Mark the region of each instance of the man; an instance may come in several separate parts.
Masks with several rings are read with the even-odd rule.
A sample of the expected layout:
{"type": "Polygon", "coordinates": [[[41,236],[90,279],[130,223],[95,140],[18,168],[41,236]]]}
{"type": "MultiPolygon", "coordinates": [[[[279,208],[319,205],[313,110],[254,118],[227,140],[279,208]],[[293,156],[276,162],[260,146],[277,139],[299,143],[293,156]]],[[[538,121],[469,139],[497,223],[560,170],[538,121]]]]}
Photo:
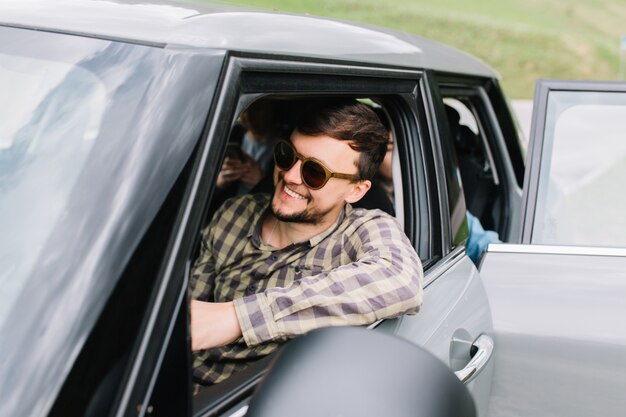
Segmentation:
{"type": "Polygon", "coordinates": [[[418,256],[394,218],[378,210],[353,209],[350,204],[356,202],[367,192],[384,156],[388,140],[387,131],[370,107],[352,100],[326,100],[312,103],[304,110],[289,141],[278,142],[275,149],[274,192],[272,196],[264,194],[246,195],[229,200],[218,210],[203,236],[203,248],[191,278],[191,332],[194,355],[194,383],[204,385],[220,382],[252,362],[272,352],[282,343],[292,337],[320,327],[350,325],[367,325],[379,319],[417,312],[422,300],[422,269],[418,256]]]}

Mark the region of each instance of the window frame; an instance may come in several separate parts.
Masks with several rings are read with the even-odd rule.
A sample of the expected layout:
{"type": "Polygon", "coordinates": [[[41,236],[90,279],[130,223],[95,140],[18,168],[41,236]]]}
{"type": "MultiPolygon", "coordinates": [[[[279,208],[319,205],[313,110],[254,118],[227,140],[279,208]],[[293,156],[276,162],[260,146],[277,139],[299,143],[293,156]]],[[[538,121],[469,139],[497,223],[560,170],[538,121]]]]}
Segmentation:
{"type": "MultiPolygon", "coordinates": [[[[523,175],[523,166],[519,166],[522,159],[517,131],[511,127],[512,121],[508,108],[503,100],[497,102],[499,88],[495,80],[465,76],[458,76],[447,74],[436,74],[433,87],[437,90],[440,101],[437,105],[444,114],[443,105],[443,98],[455,98],[461,101],[465,100],[472,104],[470,110],[476,120],[486,156],[491,161],[499,200],[498,209],[501,217],[496,227],[502,241],[507,241],[515,237],[515,232],[511,232],[512,227],[517,227],[515,212],[512,208],[511,194],[522,192],[518,187],[519,180],[523,175]],[[505,106],[499,110],[498,106],[505,106]]],[[[444,131],[443,135],[449,142],[450,132],[446,123],[438,127],[444,131]]]]}
{"type": "MultiPolygon", "coordinates": [[[[439,201],[435,194],[437,186],[436,179],[429,174],[433,162],[430,157],[429,143],[425,108],[419,106],[418,101],[424,94],[423,72],[329,62],[295,62],[286,58],[261,56],[245,54],[234,54],[229,57],[209,130],[211,152],[197,174],[196,186],[205,189],[196,191],[196,217],[202,217],[203,223],[215,188],[214,184],[221,164],[230,130],[241,111],[257,98],[271,95],[292,96],[347,95],[358,97],[384,98],[384,107],[390,111],[390,122],[394,128],[400,164],[403,207],[397,213],[403,213],[404,230],[426,265],[433,264],[433,258],[440,258],[437,217],[439,201]]],[[[253,365],[249,374],[242,376],[235,387],[231,386],[215,395],[208,395],[193,404],[193,416],[199,416],[245,406],[253,388],[265,372],[253,365]]],[[[196,229],[194,247],[199,244],[199,234],[196,229]]]]}
{"type": "MultiPolygon", "coordinates": [[[[401,70],[330,62],[296,62],[283,58],[270,59],[266,57],[243,54],[231,55],[226,72],[232,76],[227,89],[230,96],[230,110],[225,106],[219,111],[223,123],[229,122],[227,132],[241,111],[257,98],[270,95],[291,95],[295,97],[327,95],[347,95],[355,97],[397,97],[384,105],[388,109],[396,109],[395,115],[390,115],[392,125],[401,139],[398,153],[401,161],[403,205],[404,217],[400,220],[404,225],[404,230],[423,260],[427,260],[433,256],[432,243],[423,239],[431,227],[431,216],[432,209],[427,202],[431,200],[432,186],[425,193],[427,176],[424,146],[427,142],[422,109],[414,103],[424,88],[422,71],[401,70]],[[417,186],[422,192],[419,202],[414,198],[412,188],[417,186]],[[420,207],[428,208],[428,216],[418,216],[420,207]],[[417,141],[407,141],[408,136],[415,137],[417,141]],[[403,117],[395,117],[402,112],[403,117]]],[[[221,135],[222,146],[218,146],[220,157],[214,167],[213,177],[216,177],[225,146],[225,136],[221,135]]]]}

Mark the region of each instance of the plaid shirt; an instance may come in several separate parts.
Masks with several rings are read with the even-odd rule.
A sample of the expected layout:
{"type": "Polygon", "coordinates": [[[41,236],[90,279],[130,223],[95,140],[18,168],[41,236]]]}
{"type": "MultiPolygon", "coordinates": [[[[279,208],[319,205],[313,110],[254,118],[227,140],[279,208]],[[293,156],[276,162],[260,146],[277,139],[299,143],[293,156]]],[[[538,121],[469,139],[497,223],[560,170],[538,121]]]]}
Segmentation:
{"type": "Polygon", "coordinates": [[[307,241],[293,244],[279,250],[262,242],[260,236],[262,221],[269,205],[269,194],[239,196],[225,202],[203,233],[201,254],[194,268],[190,282],[192,298],[204,301],[223,302],[233,301],[243,336],[231,345],[194,352],[194,382],[205,385],[220,382],[260,358],[272,352],[285,340],[317,328],[332,326],[367,325],[381,319],[417,312],[421,304],[423,274],[419,258],[395,219],[380,210],[354,209],[348,204],[333,226],[307,241]]]}

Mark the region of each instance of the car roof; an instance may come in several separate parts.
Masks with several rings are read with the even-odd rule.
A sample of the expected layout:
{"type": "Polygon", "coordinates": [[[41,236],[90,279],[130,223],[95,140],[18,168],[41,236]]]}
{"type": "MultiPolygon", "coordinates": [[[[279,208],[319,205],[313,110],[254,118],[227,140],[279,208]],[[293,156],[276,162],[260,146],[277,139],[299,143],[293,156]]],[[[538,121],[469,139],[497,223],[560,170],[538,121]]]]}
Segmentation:
{"type": "Polygon", "coordinates": [[[218,4],[210,5],[176,1],[123,2],[107,0],[0,0],[0,25],[23,27],[170,47],[211,48],[233,51],[336,61],[345,61],[404,68],[425,69],[498,78],[495,71],[477,58],[440,43],[405,33],[367,25],[324,18],[263,11],[218,4]]]}

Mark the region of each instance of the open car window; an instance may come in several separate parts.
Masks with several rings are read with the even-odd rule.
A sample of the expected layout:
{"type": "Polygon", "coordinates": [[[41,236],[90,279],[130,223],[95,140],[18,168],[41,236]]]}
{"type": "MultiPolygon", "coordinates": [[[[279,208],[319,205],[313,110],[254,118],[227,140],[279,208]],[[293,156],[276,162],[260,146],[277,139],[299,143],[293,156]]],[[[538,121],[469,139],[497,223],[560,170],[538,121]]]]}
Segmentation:
{"type": "Polygon", "coordinates": [[[463,191],[467,210],[480,221],[484,228],[504,233],[503,209],[504,191],[490,143],[495,142],[488,127],[490,123],[484,109],[485,104],[481,99],[480,95],[476,89],[452,90],[444,90],[444,96],[443,101],[450,130],[450,141],[458,166],[458,174],[462,183],[463,191]]]}
{"type": "MultiPolygon", "coordinates": [[[[289,141],[294,128],[294,120],[298,117],[298,113],[312,98],[289,98],[278,96],[266,96],[251,103],[237,116],[230,131],[227,148],[217,178],[216,188],[212,198],[207,221],[227,199],[239,195],[261,193],[272,194],[274,190],[274,169],[275,165],[273,155],[274,146],[281,141],[289,141]],[[248,169],[251,174],[240,177],[235,174],[229,175],[232,171],[241,172],[248,169]]],[[[387,152],[378,172],[371,180],[373,186],[362,199],[351,205],[358,208],[379,209],[393,216],[396,216],[396,197],[401,202],[401,176],[393,138],[393,127],[384,108],[369,98],[357,98],[367,104],[375,111],[389,132],[389,141],[387,152]],[[396,180],[394,184],[394,171],[396,180]]]]}
{"type": "MultiPolygon", "coordinates": [[[[229,127],[213,138],[213,149],[216,160],[208,169],[214,171],[212,189],[202,224],[206,227],[224,202],[235,196],[252,195],[259,193],[274,193],[274,172],[273,149],[276,141],[289,140],[297,113],[304,105],[322,97],[354,98],[373,108],[390,132],[390,145],[388,149],[388,177],[385,185],[381,174],[373,179],[377,190],[370,189],[364,199],[353,206],[384,211],[398,218],[406,233],[424,261],[433,252],[429,241],[429,233],[417,234],[417,228],[429,228],[429,216],[424,213],[418,214],[416,210],[428,210],[423,187],[417,184],[427,180],[421,171],[423,162],[415,159],[421,150],[416,115],[411,107],[418,78],[391,81],[373,77],[365,82],[353,85],[351,76],[309,76],[293,73],[281,74],[280,83],[273,83],[275,74],[258,71],[249,71],[244,70],[240,75],[242,91],[229,89],[236,92],[227,100],[228,105],[217,110],[223,121],[227,119],[229,127]],[[221,184],[220,173],[227,158],[245,159],[251,157],[262,169],[262,178],[254,184],[243,184],[240,180],[225,185],[221,184]],[[250,111],[256,106],[263,107],[264,121],[272,120],[269,127],[271,133],[258,140],[249,119],[250,111]],[[255,153],[260,147],[266,150],[255,153]],[[418,203],[417,197],[425,199],[418,203]],[[421,194],[413,190],[423,190],[421,194]]],[[[263,374],[266,366],[265,362],[256,362],[242,371],[237,372],[224,381],[199,391],[193,400],[194,415],[200,415],[220,409],[243,409],[251,390],[263,374]]],[[[255,66],[260,65],[252,60],[238,60],[245,65],[255,66]]]]}

